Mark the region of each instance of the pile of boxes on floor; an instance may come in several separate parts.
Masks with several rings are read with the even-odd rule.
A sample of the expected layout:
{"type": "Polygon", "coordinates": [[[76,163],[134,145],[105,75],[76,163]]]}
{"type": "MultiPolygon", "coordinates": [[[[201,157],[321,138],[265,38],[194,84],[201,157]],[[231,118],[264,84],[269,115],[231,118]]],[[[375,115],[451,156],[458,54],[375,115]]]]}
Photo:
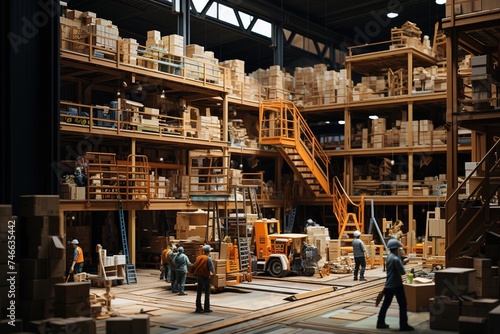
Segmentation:
{"type": "MultiPolygon", "coordinates": [[[[14,327],[16,332],[55,333],[96,333],[96,321],[91,317],[90,302],[90,282],[66,282],[66,247],[65,238],[61,235],[59,221],[59,195],[32,195],[20,197],[19,217],[12,216],[12,205],[0,205],[0,246],[4,255],[0,261],[0,266],[7,278],[0,288],[5,296],[0,299],[1,310],[0,333],[10,333],[14,327]]],[[[106,328],[123,328],[122,322],[127,322],[127,329],[120,333],[149,333],[149,317],[140,319],[116,318],[106,324],[106,328]],[[137,330],[130,331],[132,319],[137,330]]]]}
{"type": "Polygon", "coordinates": [[[493,333],[498,331],[496,327],[500,323],[499,276],[499,266],[492,266],[492,260],[488,258],[473,258],[474,268],[448,268],[435,272],[435,278],[434,297],[429,299],[430,327],[433,329],[459,331],[461,333],[493,333]]]}
{"type": "Polygon", "coordinates": [[[307,244],[316,246],[322,259],[318,265],[322,265],[321,263],[326,261],[327,257],[327,248],[329,244],[330,240],[329,232],[328,228],[323,226],[317,225],[307,226],[306,228],[307,240],[307,244]]]}

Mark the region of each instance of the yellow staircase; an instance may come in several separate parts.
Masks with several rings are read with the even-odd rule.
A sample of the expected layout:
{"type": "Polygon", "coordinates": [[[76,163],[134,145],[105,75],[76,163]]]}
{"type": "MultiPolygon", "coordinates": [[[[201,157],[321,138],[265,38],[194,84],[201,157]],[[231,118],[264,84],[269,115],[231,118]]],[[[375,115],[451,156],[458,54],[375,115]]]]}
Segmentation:
{"type": "Polygon", "coordinates": [[[263,145],[274,145],[301,181],[307,191],[314,196],[331,195],[328,172],[330,160],[293,102],[286,100],[264,100],[260,106],[260,118],[261,130],[259,134],[259,143],[263,145]]]}
{"type": "Polygon", "coordinates": [[[340,181],[337,177],[334,177],[333,186],[333,211],[339,224],[339,240],[342,240],[346,242],[353,240],[353,233],[356,229],[364,233],[364,199],[362,196],[359,204],[354,203],[347,194],[340,181]],[[350,212],[349,208],[353,211],[357,211],[356,213],[350,212]],[[346,234],[348,238],[343,238],[346,234]]]}

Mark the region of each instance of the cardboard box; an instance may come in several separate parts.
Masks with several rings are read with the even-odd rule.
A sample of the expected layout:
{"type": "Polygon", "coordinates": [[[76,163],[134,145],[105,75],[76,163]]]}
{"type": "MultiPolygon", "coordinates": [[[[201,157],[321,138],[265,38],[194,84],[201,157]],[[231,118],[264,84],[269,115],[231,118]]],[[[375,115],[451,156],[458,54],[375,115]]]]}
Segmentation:
{"type": "Polygon", "coordinates": [[[49,279],[34,279],[32,280],[21,280],[20,286],[21,298],[28,300],[44,300],[50,298],[50,283],[49,279]]]}
{"type": "Polygon", "coordinates": [[[40,279],[48,277],[48,259],[21,259],[20,261],[21,277],[24,279],[40,279]]]}
{"type": "Polygon", "coordinates": [[[407,307],[408,311],[415,312],[423,312],[429,310],[429,300],[434,297],[434,293],[435,285],[433,282],[428,284],[404,284],[404,288],[407,300],[407,307]]]}
{"type": "Polygon", "coordinates": [[[455,268],[452,267],[441,270],[435,272],[435,296],[447,296],[453,298],[465,294],[473,293],[475,290],[475,269],[465,268],[455,268]]]}
{"type": "Polygon", "coordinates": [[[59,216],[59,195],[26,195],[24,196],[20,196],[20,217],[39,216],[59,216]]]}
{"type": "Polygon", "coordinates": [[[460,316],[459,319],[459,333],[485,333],[487,329],[486,321],[485,317],[462,316],[460,316]]]}
{"type": "Polygon", "coordinates": [[[127,317],[114,317],[116,318],[111,318],[106,320],[106,333],[111,334],[134,334],[133,330],[132,332],[133,327],[132,323],[134,319],[127,317]]]}
{"type": "Polygon", "coordinates": [[[453,331],[458,331],[458,319],[460,315],[460,302],[457,300],[453,300],[446,296],[436,296],[429,300],[429,327],[432,329],[448,330],[453,331]]]}
{"type": "Polygon", "coordinates": [[[76,187],[76,195],[75,199],[78,200],[82,200],[86,199],[86,188],[84,187],[76,187]]]}
{"type": "Polygon", "coordinates": [[[211,286],[212,284],[215,288],[224,287],[226,286],[226,274],[218,274],[211,276],[211,286]]]}
{"type": "Polygon", "coordinates": [[[90,286],[90,282],[69,282],[67,283],[63,283],[55,284],[55,299],[56,303],[65,304],[78,303],[84,301],[89,301],[90,286]]]}
{"type": "Polygon", "coordinates": [[[498,328],[497,324],[500,324],[500,306],[497,306],[497,307],[490,311],[488,315],[488,322],[489,328],[487,332],[487,333],[491,334],[496,333],[498,332],[498,328]]]}
{"type": "Polygon", "coordinates": [[[96,334],[96,322],[93,318],[87,317],[74,317],[70,318],[59,318],[49,319],[46,325],[47,331],[49,333],[71,333],[92,334],[96,334]]]}
{"type": "Polygon", "coordinates": [[[56,235],[60,235],[59,224],[59,216],[37,216],[33,217],[26,217],[22,218],[21,222],[26,229],[29,236],[31,236],[36,233],[39,237],[43,236],[56,235]]]}
{"type": "Polygon", "coordinates": [[[135,315],[131,316],[132,320],[132,333],[138,333],[149,334],[150,332],[150,320],[149,315],[135,315]]]}
{"type": "Polygon", "coordinates": [[[86,301],[82,301],[77,303],[62,303],[54,302],[54,316],[57,317],[67,318],[76,317],[90,317],[91,314],[90,309],[90,303],[88,299],[86,301]]]}

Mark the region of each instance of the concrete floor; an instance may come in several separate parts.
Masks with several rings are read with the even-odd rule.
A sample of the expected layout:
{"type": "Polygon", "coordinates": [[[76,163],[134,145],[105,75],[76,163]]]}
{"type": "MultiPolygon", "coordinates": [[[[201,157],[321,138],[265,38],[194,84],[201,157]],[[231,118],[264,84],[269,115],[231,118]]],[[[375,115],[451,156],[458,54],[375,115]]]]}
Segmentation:
{"type": "MultiPolygon", "coordinates": [[[[310,277],[292,277],[282,281],[266,277],[255,277],[251,283],[243,282],[222,292],[211,294],[211,307],[214,313],[204,314],[194,313],[196,292],[194,286],[187,287],[186,291],[189,295],[181,296],[170,291],[170,285],[159,279],[159,270],[149,269],[137,269],[138,283],[131,285],[119,285],[111,288],[111,292],[115,297],[111,304],[114,315],[127,317],[132,315],[145,314],[150,315],[151,333],[201,333],[205,327],[223,320],[234,319],[236,323],[227,329],[210,330],[210,333],[232,333],[244,331],[248,333],[375,333],[399,331],[399,312],[397,304],[394,298],[385,321],[391,328],[384,330],[375,329],[379,307],[375,307],[374,298],[368,298],[359,302],[345,302],[339,305],[334,305],[330,308],[324,308],[317,312],[309,312],[295,319],[275,322],[250,332],[245,329],[252,321],[265,321],[257,317],[252,318],[252,314],[261,314],[278,305],[284,307],[293,302],[283,299],[291,294],[322,289],[326,286],[336,286],[342,288],[359,288],[361,284],[374,285],[375,281],[381,287],[385,279],[385,274],[380,267],[366,271],[366,276],[369,282],[353,282],[351,274],[333,275],[321,278],[317,275],[310,277]],[[238,321],[246,317],[251,320],[238,321]]],[[[416,328],[415,333],[455,333],[451,331],[429,330],[429,312],[408,312],[409,323],[416,328]]],[[[97,321],[98,333],[105,333],[105,319],[97,321]]],[[[92,287],[91,292],[101,295],[105,294],[105,289],[92,287]]],[[[359,298],[360,291],[356,294],[359,298]]],[[[357,293],[353,291],[353,296],[357,293]]]]}

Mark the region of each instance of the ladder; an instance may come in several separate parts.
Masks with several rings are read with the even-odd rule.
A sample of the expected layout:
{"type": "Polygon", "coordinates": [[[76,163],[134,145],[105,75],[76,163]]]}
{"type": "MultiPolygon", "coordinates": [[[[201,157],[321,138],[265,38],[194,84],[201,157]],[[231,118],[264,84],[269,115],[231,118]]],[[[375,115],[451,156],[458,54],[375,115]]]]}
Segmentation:
{"type": "Polygon", "coordinates": [[[249,197],[252,208],[253,213],[257,214],[258,219],[262,219],[262,215],[258,202],[257,198],[256,189],[254,188],[248,188],[249,193],[249,197]]]}
{"type": "Polygon", "coordinates": [[[239,249],[238,247],[239,252],[240,262],[240,270],[244,271],[248,269],[250,265],[250,254],[248,241],[248,237],[240,237],[238,242],[239,244],[239,249]]]}
{"type": "Polygon", "coordinates": [[[131,264],[130,261],[128,247],[127,235],[126,231],[124,215],[123,208],[121,200],[119,202],[119,216],[121,233],[123,250],[124,254],[126,258],[126,278],[128,284],[136,284],[137,280],[135,264],[131,264]]]}

